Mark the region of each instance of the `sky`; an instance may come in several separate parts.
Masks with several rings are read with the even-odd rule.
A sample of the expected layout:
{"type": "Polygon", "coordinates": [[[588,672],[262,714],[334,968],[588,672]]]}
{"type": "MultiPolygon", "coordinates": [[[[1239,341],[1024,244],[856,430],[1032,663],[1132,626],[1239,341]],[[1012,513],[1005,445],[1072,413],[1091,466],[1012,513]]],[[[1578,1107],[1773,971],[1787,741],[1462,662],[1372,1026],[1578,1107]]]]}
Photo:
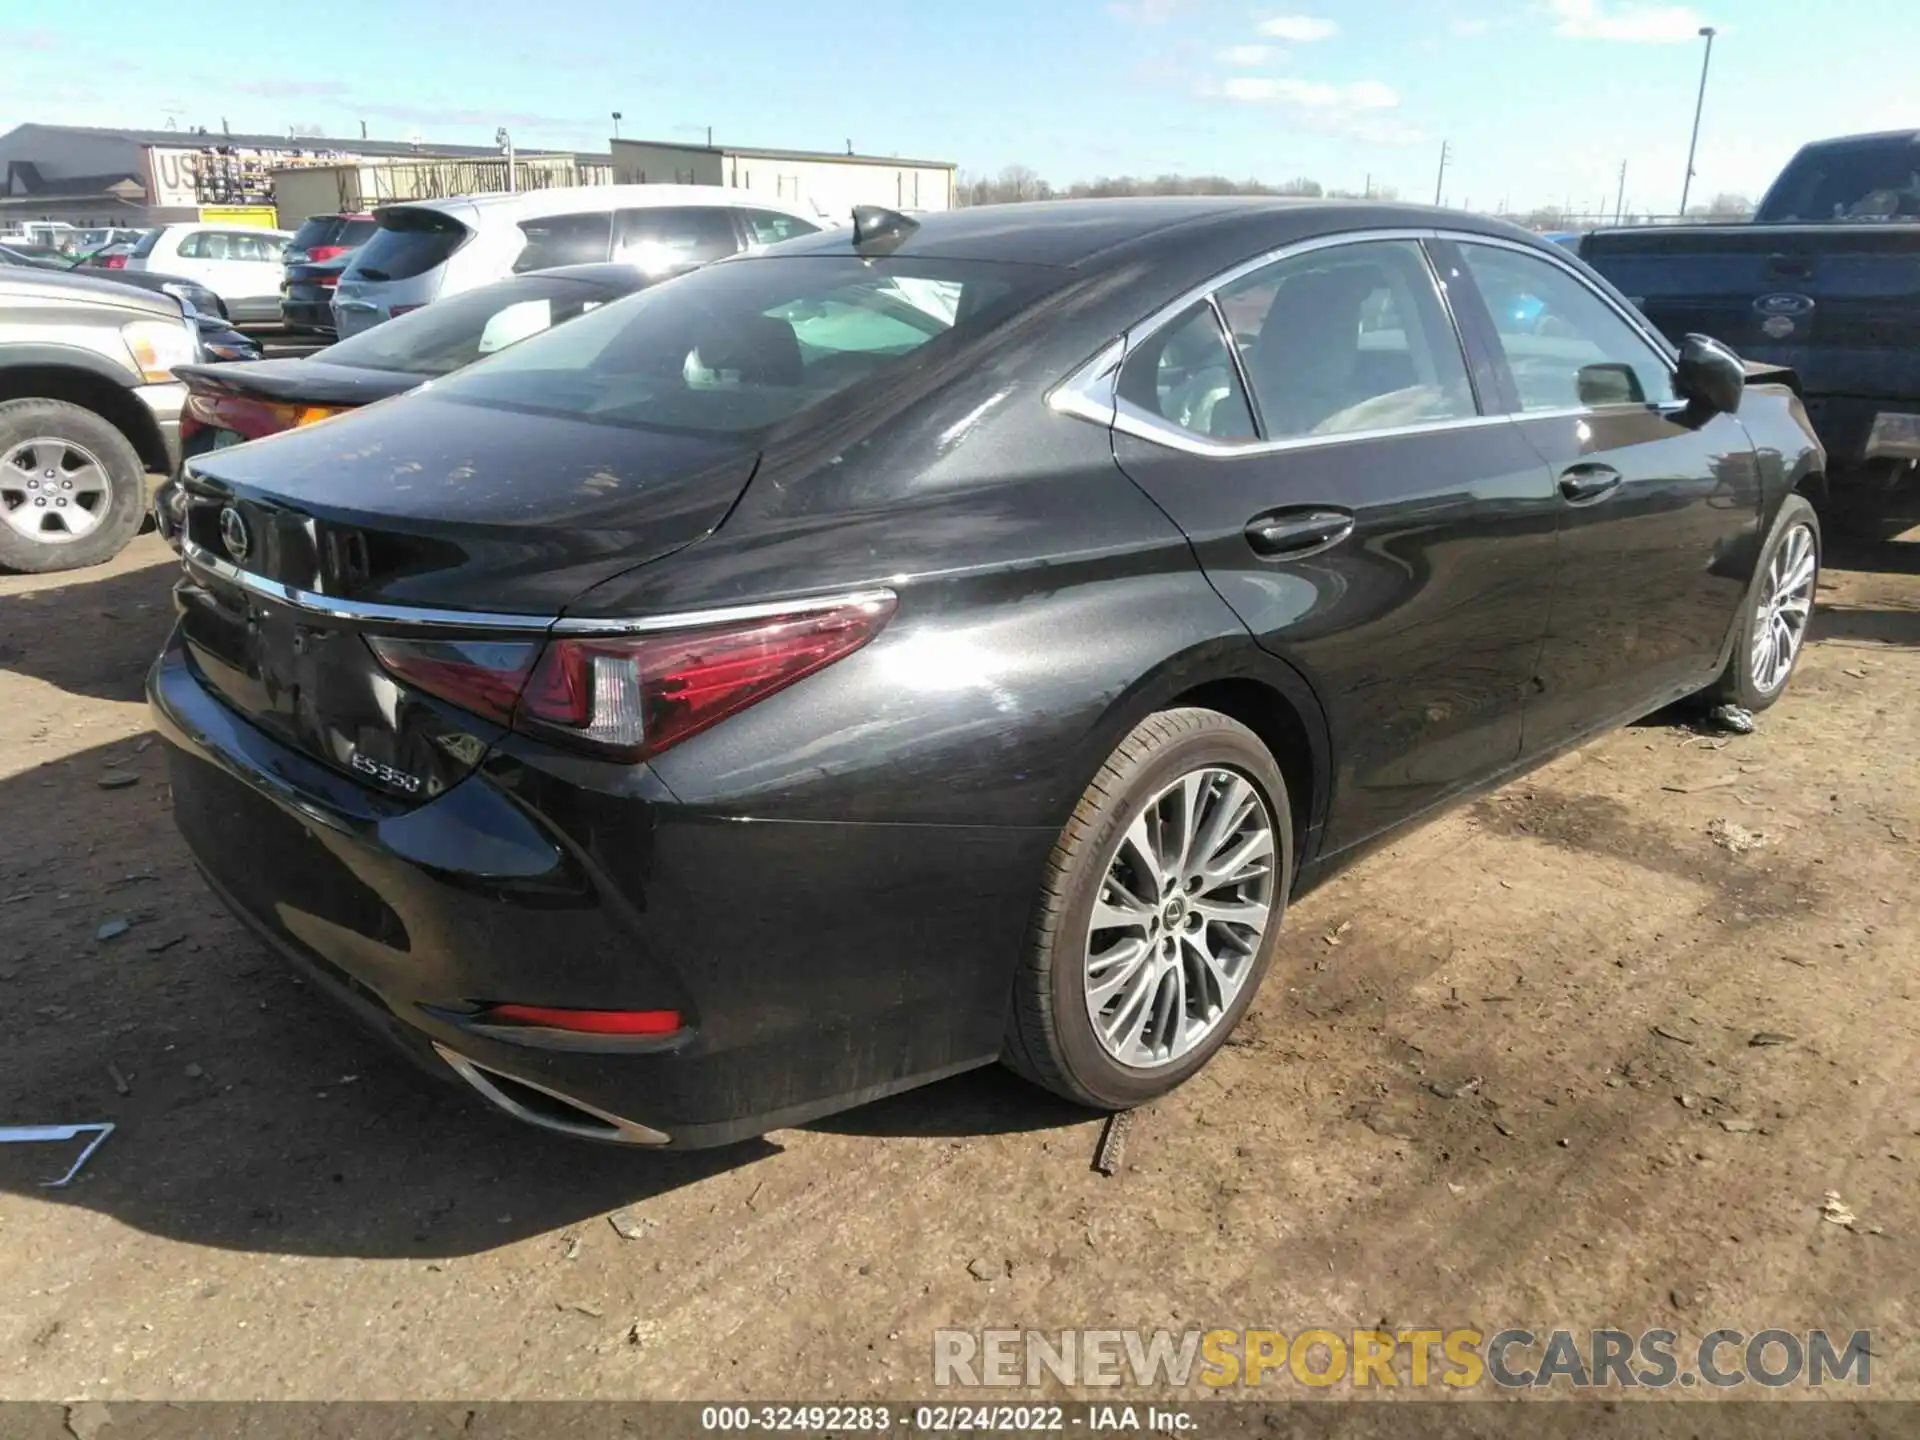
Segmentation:
{"type": "Polygon", "coordinates": [[[604,149],[618,109],[624,137],[763,145],[952,160],[974,175],[1023,164],[1057,184],[1115,174],[1204,173],[1279,182],[1303,175],[1330,187],[1393,187],[1406,199],[1432,200],[1444,141],[1446,202],[1475,208],[1614,207],[1624,162],[1628,209],[1667,213],[1677,209],[1703,56],[1702,25],[1717,26],[1693,195],[1758,194],[1807,138],[1920,125],[1920,26],[1910,22],[1911,0],[1336,0],[900,0],[331,0],[318,6],[236,5],[229,0],[0,1],[0,132],[27,121],[270,131],[316,125],[328,134],[486,144],[503,124],[521,147],[604,149]]]}

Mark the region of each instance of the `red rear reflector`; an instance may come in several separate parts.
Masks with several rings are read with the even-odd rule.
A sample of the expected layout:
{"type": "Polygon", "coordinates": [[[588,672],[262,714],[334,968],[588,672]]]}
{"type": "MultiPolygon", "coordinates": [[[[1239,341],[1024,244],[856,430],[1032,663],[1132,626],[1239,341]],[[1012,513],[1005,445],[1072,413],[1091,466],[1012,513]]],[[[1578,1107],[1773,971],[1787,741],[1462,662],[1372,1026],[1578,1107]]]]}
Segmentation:
{"type": "Polygon", "coordinates": [[[503,1004],[491,1006],[475,1019],[480,1023],[491,1024],[502,1021],[587,1034],[622,1035],[666,1035],[675,1033],[683,1027],[680,1013],[672,1010],[626,1011],[591,1010],[503,1004]]]}
{"type": "Polygon", "coordinates": [[[422,640],[368,636],[366,642],[384,669],[421,690],[503,724],[508,723],[540,649],[538,641],[512,642],[422,640]]]}
{"type": "Polygon", "coordinates": [[[654,755],[856,651],[876,635],[896,606],[895,596],[884,592],[820,610],[668,634],[631,637],[559,638],[552,640],[525,688],[516,727],[562,736],[633,760],[654,755]]]}

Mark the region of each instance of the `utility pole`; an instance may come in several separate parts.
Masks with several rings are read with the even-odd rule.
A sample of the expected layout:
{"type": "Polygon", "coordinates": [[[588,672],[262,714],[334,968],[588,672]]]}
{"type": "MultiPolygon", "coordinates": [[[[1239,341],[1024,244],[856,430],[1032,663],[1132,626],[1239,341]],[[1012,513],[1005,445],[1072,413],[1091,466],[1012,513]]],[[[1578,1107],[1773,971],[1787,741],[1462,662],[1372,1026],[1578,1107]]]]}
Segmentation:
{"type": "Polygon", "coordinates": [[[1717,31],[1713,26],[1700,27],[1699,34],[1706,42],[1699,90],[1679,213],[1684,217],[1690,196],[1691,182],[1695,175],[1695,160],[1714,41],[1717,31]]]}
{"type": "Polygon", "coordinates": [[[504,148],[506,167],[506,193],[515,193],[517,188],[514,146],[510,134],[504,126],[496,129],[495,142],[504,148]]]}
{"type": "Polygon", "coordinates": [[[613,127],[613,137],[616,141],[620,138],[619,127],[624,115],[619,111],[612,111],[611,116],[613,127]]]}
{"type": "Polygon", "coordinates": [[[1450,142],[1443,140],[1435,191],[1434,204],[1440,206],[1442,199],[1445,175],[1450,159],[1450,142]]]}
{"type": "Polygon", "coordinates": [[[1619,184],[1616,201],[1615,220],[1616,227],[1622,223],[1624,212],[1624,194],[1628,165],[1627,160],[1623,159],[1619,174],[1619,184]]]}
{"type": "Polygon", "coordinates": [[[1364,198],[1368,200],[1372,200],[1372,193],[1371,174],[1368,172],[1365,179],[1364,198]]]}

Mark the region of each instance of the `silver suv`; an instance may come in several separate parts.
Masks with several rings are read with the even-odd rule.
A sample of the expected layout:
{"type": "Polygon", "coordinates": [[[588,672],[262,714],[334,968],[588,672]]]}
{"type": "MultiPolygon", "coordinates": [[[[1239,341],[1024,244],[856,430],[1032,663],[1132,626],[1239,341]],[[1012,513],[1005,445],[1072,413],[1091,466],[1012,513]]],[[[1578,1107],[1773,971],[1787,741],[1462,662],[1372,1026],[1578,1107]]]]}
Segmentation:
{"type": "Polygon", "coordinates": [[[147,472],[171,473],[179,455],[179,419],[185,391],[172,369],[198,358],[199,340],[193,320],[173,297],[82,275],[0,268],[0,568],[37,573],[70,569],[103,562],[119,552],[139,531],[147,512],[147,472]]]}

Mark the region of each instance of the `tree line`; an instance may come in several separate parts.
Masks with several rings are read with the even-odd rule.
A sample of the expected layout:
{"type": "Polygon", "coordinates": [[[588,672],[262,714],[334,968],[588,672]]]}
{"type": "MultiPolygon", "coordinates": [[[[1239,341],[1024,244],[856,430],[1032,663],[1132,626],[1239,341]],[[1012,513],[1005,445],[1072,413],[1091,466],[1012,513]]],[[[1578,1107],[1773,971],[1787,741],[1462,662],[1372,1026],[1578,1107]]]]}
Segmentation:
{"type": "Polygon", "coordinates": [[[972,206],[1042,200],[1169,195],[1250,195],[1391,200],[1399,198],[1391,187],[1376,187],[1369,195],[1357,190],[1328,189],[1309,177],[1298,177],[1275,185],[1254,179],[1235,180],[1219,175],[1177,175],[1104,177],[1057,187],[1026,165],[1009,165],[991,177],[961,171],[956,182],[958,204],[972,206]]]}

